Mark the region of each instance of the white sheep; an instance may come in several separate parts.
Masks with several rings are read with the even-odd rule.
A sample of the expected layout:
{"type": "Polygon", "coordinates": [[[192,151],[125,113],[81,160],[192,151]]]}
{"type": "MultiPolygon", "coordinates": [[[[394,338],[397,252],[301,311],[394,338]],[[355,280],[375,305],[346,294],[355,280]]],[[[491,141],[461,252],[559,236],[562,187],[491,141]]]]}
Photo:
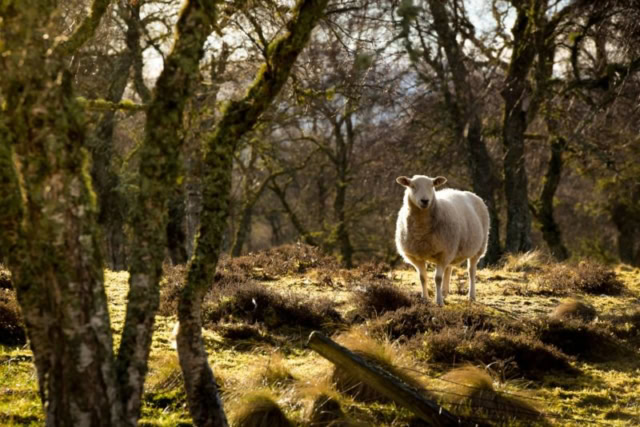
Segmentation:
{"type": "Polygon", "coordinates": [[[397,178],[396,182],[405,187],[404,203],[398,214],[396,230],[396,245],[399,253],[405,261],[415,267],[420,278],[423,298],[427,296],[426,279],[426,261],[436,264],[435,278],[436,292],[436,303],[441,307],[448,293],[452,266],[468,259],[469,291],[469,301],[475,301],[475,278],[477,262],[484,256],[487,247],[489,228],[489,215],[487,207],[481,198],[470,192],[451,189],[435,190],[447,181],[442,175],[435,178],[420,175],[416,175],[411,178],[403,176],[397,178]]]}

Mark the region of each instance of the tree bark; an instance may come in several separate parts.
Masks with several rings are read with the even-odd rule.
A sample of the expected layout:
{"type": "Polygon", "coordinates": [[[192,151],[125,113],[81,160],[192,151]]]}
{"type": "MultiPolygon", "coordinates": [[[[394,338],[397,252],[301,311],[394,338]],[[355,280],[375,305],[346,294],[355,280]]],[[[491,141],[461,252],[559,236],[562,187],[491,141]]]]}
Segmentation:
{"type": "Polygon", "coordinates": [[[527,78],[533,64],[536,52],[533,36],[535,29],[535,18],[540,12],[541,2],[537,0],[532,0],[530,4],[526,2],[514,4],[517,10],[516,20],[512,29],[513,37],[513,45],[511,58],[504,87],[501,93],[505,103],[502,134],[505,153],[504,159],[505,191],[507,202],[507,232],[505,249],[509,252],[526,252],[532,248],[531,235],[531,219],[528,196],[528,182],[524,159],[525,147],[525,140],[524,135],[528,125],[527,115],[531,96],[527,78]]]}
{"type": "Polygon", "coordinates": [[[41,37],[57,8],[57,1],[9,1],[3,5],[3,38],[7,54],[0,59],[4,71],[0,86],[3,98],[11,108],[0,117],[0,160],[2,164],[1,181],[7,184],[0,193],[0,222],[3,228],[0,244],[6,251],[14,285],[25,322],[36,365],[40,395],[44,406],[47,425],[122,425],[122,412],[114,367],[111,330],[103,281],[102,258],[99,245],[95,202],[88,173],[89,161],[84,147],[85,129],[80,108],[76,102],[71,86],[71,76],[65,67],[65,58],[58,52],[73,53],[93,34],[109,1],[94,1],[89,16],[66,42],[53,47],[53,38],[41,37]]]}
{"type": "Polygon", "coordinates": [[[563,166],[563,153],[566,148],[567,143],[564,138],[556,136],[551,144],[551,157],[548,164],[543,183],[543,189],[540,198],[534,206],[533,211],[537,219],[541,225],[541,230],[543,234],[543,238],[547,244],[553,256],[559,261],[563,261],[569,258],[569,253],[563,242],[561,230],[554,218],[554,208],[553,204],[555,195],[560,182],[563,166]]]}
{"type": "Polygon", "coordinates": [[[223,426],[227,425],[214,376],[208,363],[201,332],[201,307],[203,298],[214,278],[229,209],[233,155],[237,143],[244,134],[253,128],[261,114],[268,108],[282,88],[298,55],[307,43],[314,27],[323,14],[328,0],[298,0],[292,19],[287,26],[287,33],[270,44],[266,50],[267,54],[266,60],[245,97],[228,105],[213,135],[206,142],[204,163],[206,172],[203,181],[203,208],[201,216],[200,231],[187,277],[187,284],[180,297],[178,313],[180,324],[177,339],[179,358],[185,382],[190,411],[196,426],[223,426]]]}
{"type": "Polygon", "coordinates": [[[159,284],[166,245],[166,233],[157,231],[166,229],[168,221],[168,195],[175,189],[180,169],[179,156],[182,140],[180,133],[182,127],[184,106],[191,92],[191,84],[197,75],[205,41],[214,28],[217,3],[201,0],[191,0],[184,5],[176,26],[176,37],[174,46],[157,81],[152,100],[148,109],[144,140],[140,150],[141,163],[137,180],[137,188],[130,216],[132,239],[128,304],[123,332],[117,360],[117,375],[122,388],[122,399],[126,413],[126,422],[135,426],[140,413],[141,400],[155,317],[159,300],[159,284]]]}
{"type": "MultiPolygon", "coordinates": [[[[435,0],[428,0],[429,6],[432,13],[435,28],[439,41],[445,52],[455,90],[455,97],[445,92],[445,101],[452,126],[458,140],[467,144],[468,162],[474,192],[484,200],[489,210],[490,218],[490,230],[488,246],[483,262],[490,265],[496,264],[500,260],[502,253],[500,242],[500,224],[495,195],[499,188],[500,182],[495,173],[495,167],[482,137],[483,130],[479,103],[473,95],[474,91],[471,86],[469,73],[465,64],[465,58],[461,48],[458,44],[443,2],[435,0]]],[[[442,74],[440,79],[445,80],[442,74]]],[[[445,83],[442,88],[447,88],[445,83]]]]}
{"type": "MultiPolygon", "coordinates": [[[[620,200],[615,200],[610,207],[610,211],[613,222],[618,230],[618,237],[617,241],[619,258],[623,262],[635,266],[640,266],[640,223],[638,209],[625,203],[620,203],[620,200]]],[[[636,208],[640,202],[640,190],[636,190],[634,203],[636,208]]]]}
{"type": "Polygon", "coordinates": [[[167,243],[170,258],[173,265],[185,264],[188,260],[187,249],[187,238],[185,229],[186,223],[186,209],[185,200],[186,202],[185,186],[182,185],[175,189],[175,190],[168,203],[167,243]]]}

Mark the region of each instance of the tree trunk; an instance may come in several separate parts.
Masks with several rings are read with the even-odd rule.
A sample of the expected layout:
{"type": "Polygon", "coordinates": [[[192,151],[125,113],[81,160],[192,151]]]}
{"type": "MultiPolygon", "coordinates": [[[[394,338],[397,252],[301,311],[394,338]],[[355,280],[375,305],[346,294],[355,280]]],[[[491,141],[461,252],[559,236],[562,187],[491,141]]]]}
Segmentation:
{"type": "Polygon", "coordinates": [[[165,61],[165,66],[157,81],[152,100],[148,107],[144,141],[140,149],[140,164],[135,195],[130,217],[132,233],[128,306],[117,361],[118,378],[123,387],[122,397],[128,424],[135,425],[140,414],[141,400],[156,311],[159,303],[159,283],[167,241],[166,231],[168,220],[168,197],[176,188],[180,170],[179,155],[183,139],[181,135],[184,108],[191,91],[191,84],[198,74],[204,43],[214,27],[217,3],[195,0],[185,3],[177,23],[175,45],[165,61]]]}
{"type": "Polygon", "coordinates": [[[563,153],[566,148],[567,143],[564,138],[555,136],[551,145],[551,155],[543,183],[543,189],[540,197],[533,209],[536,219],[540,222],[543,238],[547,244],[553,256],[559,261],[563,261],[569,258],[569,253],[563,242],[561,230],[554,218],[554,208],[553,204],[555,195],[560,182],[563,166],[563,153]]]}
{"type": "Polygon", "coordinates": [[[184,264],[188,261],[187,250],[187,245],[185,228],[186,224],[185,187],[181,186],[174,191],[173,196],[169,199],[168,208],[167,240],[167,244],[172,265],[184,264]]]}
{"type": "MultiPolygon", "coordinates": [[[[490,216],[490,231],[487,252],[482,262],[491,265],[495,264],[500,260],[502,253],[500,242],[500,227],[499,216],[495,196],[500,184],[500,180],[496,177],[494,165],[482,137],[482,122],[480,116],[480,107],[469,81],[469,74],[465,64],[465,57],[456,39],[456,35],[451,27],[444,3],[436,0],[428,1],[434,20],[434,27],[438,36],[439,42],[443,47],[446,55],[455,89],[455,96],[451,96],[447,85],[443,84],[444,96],[452,126],[458,140],[466,142],[469,168],[474,192],[486,202],[490,216]]],[[[439,70],[441,81],[446,80],[442,70],[439,70]]]]}
{"type": "Polygon", "coordinates": [[[237,257],[241,255],[246,239],[251,233],[251,224],[253,215],[254,203],[245,203],[242,207],[240,220],[236,231],[230,252],[232,257],[237,257]]]}
{"type": "Polygon", "coordinates": [[[287,26],[287,33],[270,44],[266,50],[268,56],[264,65],[244,98],[230,103],[225,110],[216,130],[206,142],[203,185],[203,208],[201,216],[200,231],[187,277],[187,283],[180,297],[178,313],[180,324],[177,339],[179,358],[185,382],[190,411],[197,426],[223,426],[227,425],[213,374],[208,362],[201,331],[201,307],[203,298],[214,278],[229,209],[233,155],[237,143],[256,123],[261,114],[268,108],[282,88],[298,55],[307,43],[313,28],[323,14],[328,0],[299,0],[295,7],[292,19],[287,26]]]}
{"type": "Polygon", "coordinates": [[[54,47],[50,44],[56,37],[41,37],[57,8],[56,2],[25,1],[3,4],[4,56],[0,59],[3,72],[0,88],[4,101],[11,107],[0,116],[0,156],[2,189],[0,193],[0,221],[2,228],[0,243],[7,258],[35,360],[40,394],[44,407],[47,425],[121,425],[122,409],[115,375],[111,332],[103,281],[102,257],[98,241],[97,212],[88,174],[89,162],[85,149],[85,129],[80,108],[75,100],[71,85],[71,76],[65,68],[66,57],[59,52],[73,54],[94,32],[109,1],[94,1],[89,16],[65,42],[54,47]]]}
{"type": "MultiPolygon", "coordinates": [[[[535,45],[532,34],[535,30],[534,15],[538,14],[538,10],[529,10],[526,3],[517,7],[517,17],[512,31],[513,35],[513,46],[511,59],[504,87],[501,93],[505,103],[504,107],[503,130],[505,189],[507,204],[507,232],[505,249],[509,252],[524,252],[532,249],[531,234],[531,219],[528,196],[528,182],[524,159],[525,141],[524,135],[528,125],[527,112],[531,95],[527,80],[528,74],[531,69],[535,56],[535,45]]],[[[533,0],[534,6],[539,7],[540,2],[533,0]]]]}
{"type": "MultiPolygon", "coordinates": [[[[637,209],[615,200],[610,209],[612,220],[618,230],[618,237],[617,241],[619,258],[623,262],[635,266],[640,266],[640,220],[638,220],[638,214],[637,209]]],[[[637,207],[638,200],[635,202],[637,207]]],[[[640,197],[635,198],[640,200],[640,197]]]]}

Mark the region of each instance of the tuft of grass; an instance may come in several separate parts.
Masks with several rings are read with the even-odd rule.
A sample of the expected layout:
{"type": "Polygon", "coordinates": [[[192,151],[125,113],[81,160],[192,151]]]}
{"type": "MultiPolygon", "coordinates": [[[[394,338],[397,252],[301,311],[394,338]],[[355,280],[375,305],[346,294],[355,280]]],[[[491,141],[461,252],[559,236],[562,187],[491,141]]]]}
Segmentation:
{"type": "Polygon", "coordinates": [[[308,426],[320,426],[347,427],[353,425],[342,410],[340,403],[335,397],[325,393],[318,394],[313,401],[308,419],[308,426]]]}
{"type": "Polygon", "coordinates": [[[615,272],[606,266],[590,261],[583,261],[576,265],[564,264],[558,264],[554,265],[546,271],[540,274],[537,280],[538,293],[545,295],[566,295],[571,293],[580,292],[595,295],[619,295],[625,290],[625,286],[618,278],[615,272]]]}
{"type": "Polygon", "coordinates": [[[546,265],[553,261],[552,260],[551,256],[539,250],[534,250],[524,253],[510,254],[506,254],[503,259],[502,262],[503,269],[510,272],[522,272],[529,273],[542,271],[546,265]]]}
{"type": "MultiPolygon", "coordinates": [[[[402,380],[406,383],[418,389],[422,388],[422,383],[405,369],[402,362],[388,341],[379,342],[357,330],[353,330],[339,337],[337,341],[359,356],[383,369],[402,380]]],[[[373,388],[363,382],[351,372],[335,366],[331,379],[337,390],[352,397],[357,401],[366,402],[389,402],[388,398],[373,388]]]]}
{"type": "Polygon", "coordinates": [[[570,364],[570,358],[559,350],[541,341],[536,337],[529,334],[519,333],[477,331],[475,332],[462,330],[458,328],[447,327],[436,333],[427,333],[417,338],[420,357],[432,362],[452,364],[463,362],[478,363],[501,366],[503,378],[510,378],[520,376],[533,380],[540,380],[551,371],[577,372],[570,364]]]}
{"type": "Polygon", "coordinates": [[[490,417],[494,423],[504,423],[510,420],[535,420],[540,422],[544,419],[540,411],[518,396],[500,393],[494,388],[492,379],[486,371],[473,366],[464,366],[450,371],[440,378],[447,383],[442,393],[442,399],[454,407],[454,412],[467,415],[472,421],[475,416],[482,420],[490,417]]]}
{"type": "Polygon", "coordinates": [[[376,262],[364,262],[354,269],[348,270],[344,270],[341,274],[348,285],[358,285],[364,283],[380,282],[385,283],[392,283],[389,275],[391,268],[388,264],[376,262]]]}
{"type": "Polygon", "coordinates": [[[7,290],[0,289],[0,344],[13,346],[24,345],[26,342],[26,334],[19,306],[14,291],[6,289],[7,290]]]}
{"type": "Polygon", "coordinates": [[[597,312],[593,306],[583,301],[573,298],[571,298],[564,301],[560,304],[550,313],[549,318],[556,320],[575,319],[579,319],[585,322],[590,322],[597,316],[597,312]]]}
{"type": "Polygon", "coordinates": [[[234,406],[231,413],[232,424],[237,427],[289,427],[293,425],[289,420],[277,403],[274,395],[269,390],[257,390],[244,395],[234,406]]]}
{"type": "Polygon", "coordinates": [[[401,308],[409,307],[413,305],[415,301],[406,293],[390,283],[379,282],[381,283],[372,283],[358,288],[353,292],[352,303],[356,306],[356,310],[359,315],[365,318],[369,318],[382,315],[387,312],[397,310],[401,308]]]}
{"type": "Polygon", "coordinates": [[[274,353],[269,359],[265,367],[259,375],[260,380],[263,385],[274,387],[281,387],[290,384],[296,380],[287,366],[283,357],[280,353],[274,353]]]}
{"type": "Polygon", "coordinates": [[[586,324],[582,321],[578,319],[571,319],[561,321],[552,319],[540,322],[537,334],[542,342],[560,349],[564,353],[589,362],[603,362],[609,360],[614,360],[618,357],[628,354],[627,348],[613,336],[600,328],[596,325],[586,324]]]}
{"type": "Polygon", "coordinates": [[[301,243],[287,244],[244,256],[234,258],[224,257],[220,260],[219,270],[223,272],[231,272],[237,275],[243,274],[248,278],[263,280],[274,280],[280,277],[304,273],[312,269],[322,269],[335,270],[339,269],[339,264],[335,258],[322,254],[318,248],[301,243]]]}
{"type": "Polygon", "coordinates": [[[280,293],[273,290],[266,285],[261,285],[254,282],[245,282],[228,285],[222,288],[216,288],[208,294],[203,305],[203,324],[213,324],[223,320],[229,322],[237,321],[260,322],[269,328],[276,328],[282,326],[302,327],[313,329],[330,329],[336,325],[342,323],[342,317],[334,308],[334,302],[327,298],[306,298],[301,295],[293,293],[280,293]]]}
{"type": "Polygon", "coordinates": [[[478,305],[449,306],[444,308],[434,306],[424,301],[420,300],[410,307],[402,308],[392,312],[388,312],[368,324],[368,329],[376,336],[383,336],[394,340],[403,338],[410,339],[419,334],[429,331],[437,332],[447,327],[468,331],[493,331],[500,328],[511,331],[519,331],[523,325],[497,318],[478,305]]]}

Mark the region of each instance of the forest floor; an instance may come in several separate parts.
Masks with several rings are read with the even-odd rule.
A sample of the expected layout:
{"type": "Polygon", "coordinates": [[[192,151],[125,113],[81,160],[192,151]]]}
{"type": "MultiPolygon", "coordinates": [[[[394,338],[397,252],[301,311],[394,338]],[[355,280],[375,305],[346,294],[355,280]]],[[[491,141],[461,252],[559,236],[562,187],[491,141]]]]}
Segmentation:
{"type": "MultiPolygon", "coordinates": [[[[477,303],[469,304],[466,295],[466,272],[461,268],[453,271],[447,304],[441,309],[419,298],[416,272],[407,269],[391,270],[370,263],[350,271],[337,268],[335,263],[309,248],[292,246],[222,262],[218,283],[204,304],[205,340],[211,364],[222,389],[227,414],[236,426],[254,416],[269,420],[268,425],[284,425],[272,420],[284,417],[295,425],[356,425],[421,425],[410,412],[350,381],[347,373],[334,373],[334,366],[305,345],[310,332],[318,328],[344,345],[388,367],[453,412],[492,424],[538,425],[639,425],[640,417],[640,269],[622,265],[607,267],[592,263],[554,264],[538,253],[508,260],[501,268],[478,270],[477,303]],[[264,413],[250,414],[259,407],[264,413]]],[[[185,269],[167,267],[153,341],[141,425],[191,425],[173,338],[177,292],[185,269]]],[[[27,346],[0,345],[0,425],[41,425],[43,421],[31,353],[27,346]]],[[[106,271],[106,285],[116,347],[123,324],[128,286],[128,273],[106,271]]]]}

